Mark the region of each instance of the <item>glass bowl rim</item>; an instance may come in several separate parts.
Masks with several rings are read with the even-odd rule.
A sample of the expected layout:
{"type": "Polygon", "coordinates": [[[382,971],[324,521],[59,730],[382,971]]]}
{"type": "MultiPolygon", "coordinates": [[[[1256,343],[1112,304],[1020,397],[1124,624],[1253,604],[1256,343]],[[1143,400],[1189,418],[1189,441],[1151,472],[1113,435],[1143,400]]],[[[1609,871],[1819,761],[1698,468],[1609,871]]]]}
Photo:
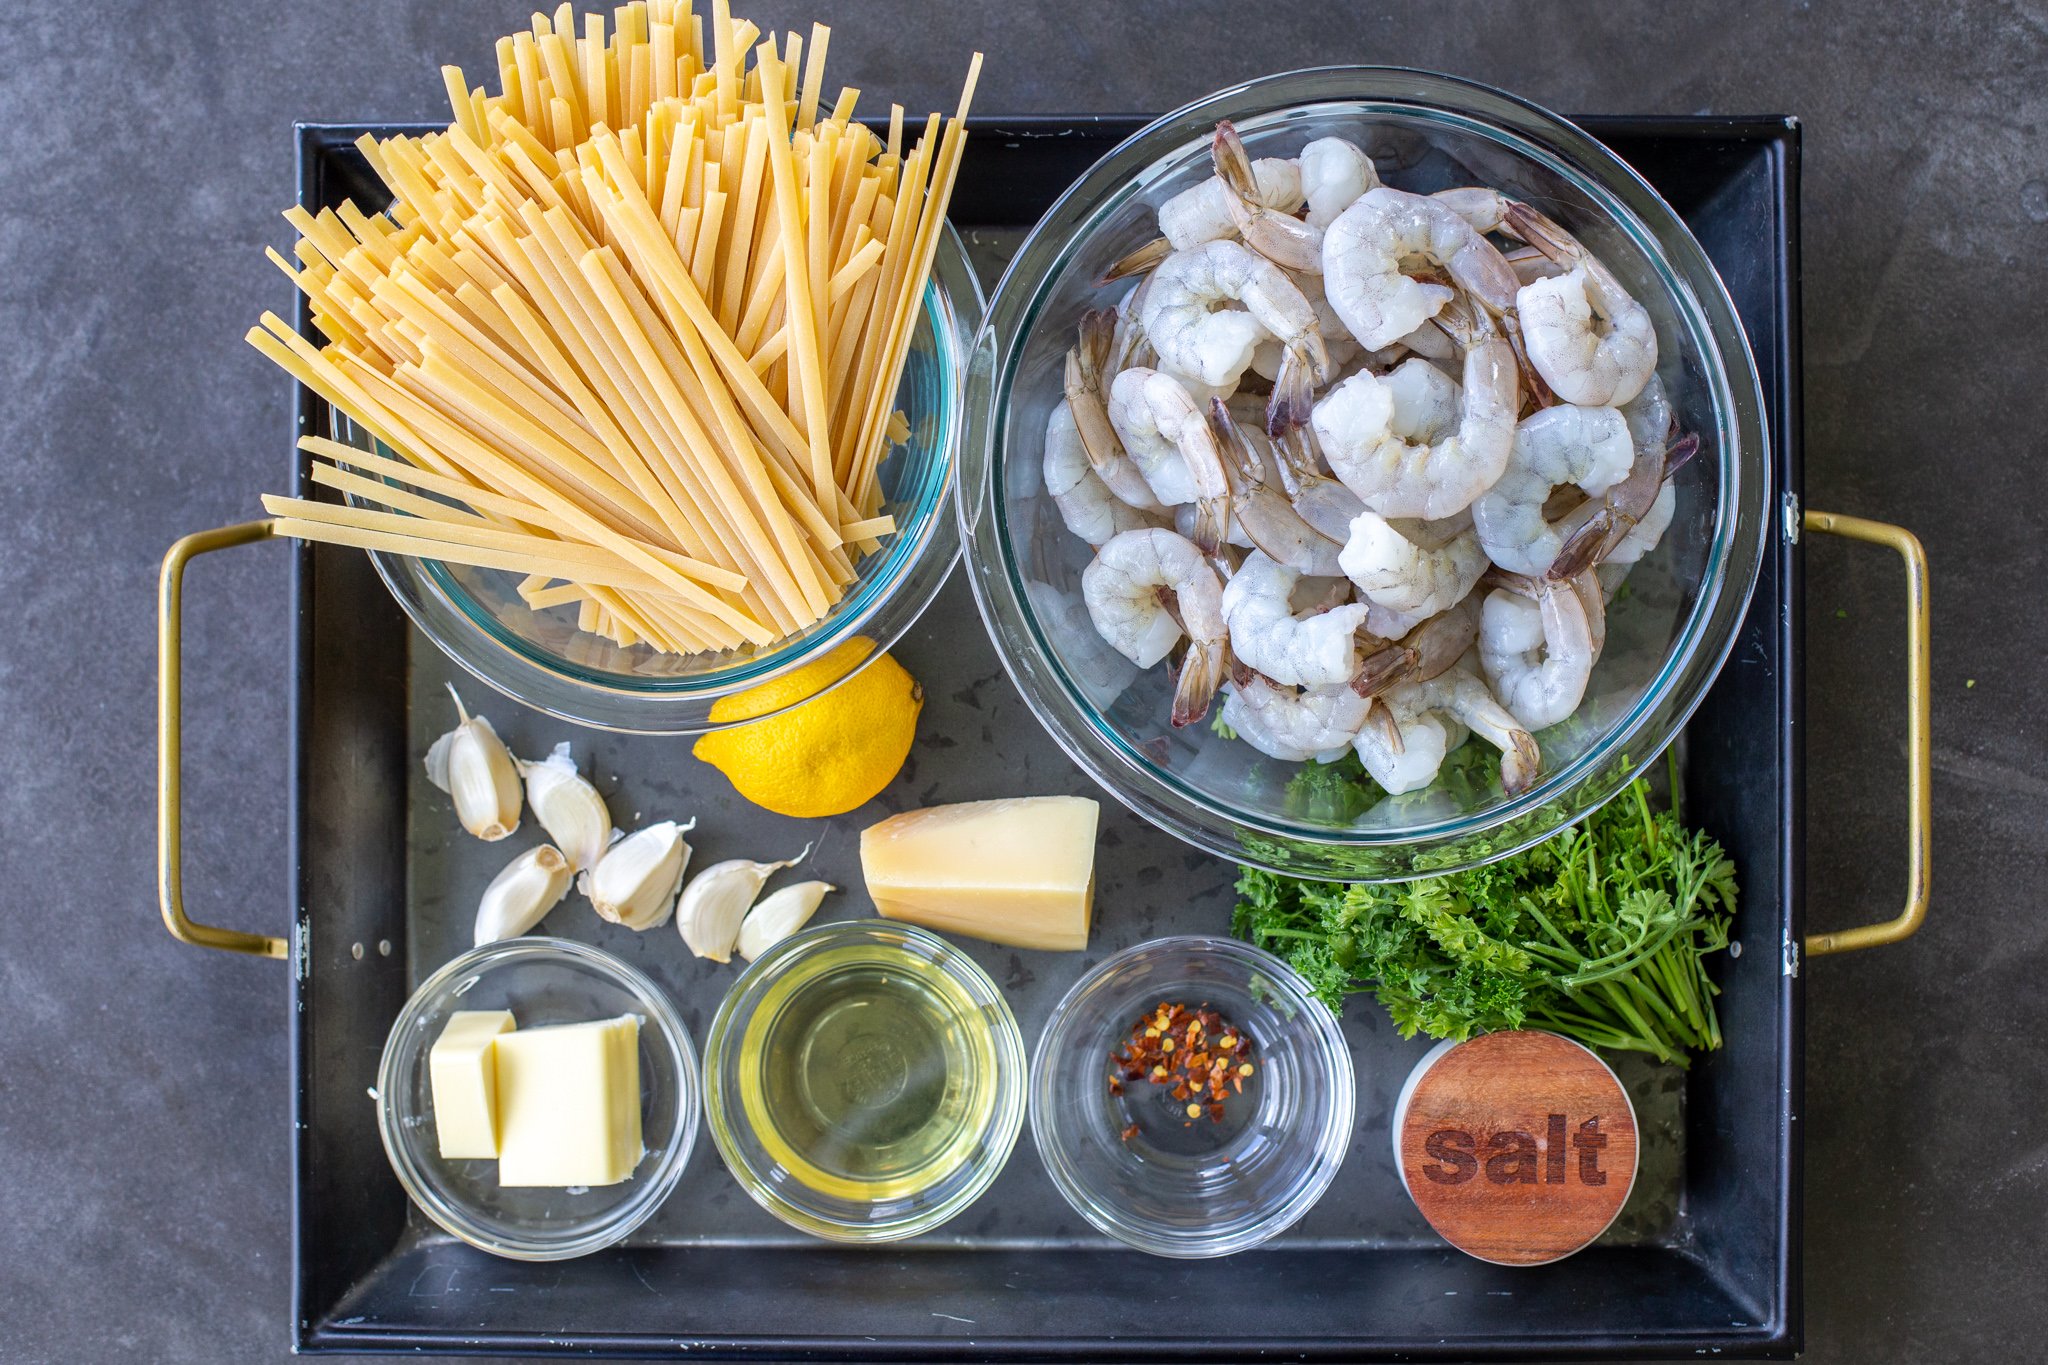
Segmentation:
{"type": "Polygon", "coordinates": [[[1446,847],[1455,855],[1373,881],[1447,873],[1520,852],[1591,812],[1655,760],[1697,706],[1733,647],[1763,560],[1772,459],[1759,374],[1740,318],[1719,274],[1683,219],[1631,166],[1577,125],[1519,96],[1462,77],[1399,66],[1331,65],[1277,73],[1225,88],[1153,120],[1100,158],[1040,217],[994,288],[974,343],[969,425],[956,501],[976,602],[1010,676],[1032,711],[1069,757],[1124,805],[1190,843],[1241,864],[1308,879],[1357,880],[1322,859],[1346,853],[1446,847]],[[1003,464],[1010,394],[1027,345],[1076,245],[1169,161],[1182,161],[1197,144],[1182,127],[1228,117],[1254,131],[1320,107],[1349,105],[1445,122],[1534,163],[1583,194],[1646,260],[1700,358],[1722,443],[1715,528],[1698,592],[1656,674],[1628,710],[1584,751],[1526,791],[1489,808],[1398,828],[1369,830],[1303,825],[1225,803],[1149,759],[1121,736],[1062,667],[1023,581],[1009,526],[1003,464]],[[1497,844],[1487,837],[1520,821],[1534,825],[1497,844]],[[1589,780],[1615,776],[1586,803],[1589,780]],[[1662,730],[1647,749],[1639,744],[1645,730],[1662,730]],[[1260,848],[1233,835],[1259,835],[1260,848]],[[1659,719],[1676,694],[1678,709],[1659,719]],[[1014,336],[1002,335],[1016,312],[1014,336]]]}
{"type": "Polygon", "coordinates": [[[645,1223],[667,1199],[681,1179],[697,1137],[702,1088],[697,1055],[686,1024],[665,991],[646,974],[605,950],[580,941],[541,935],[529,935],[494,941],[459,954],[427,977],[409,997],[394,1020],[380,1056],[377,1077],[378,1130],[390,1165],[412,1202],[440,1228],[473,1247],[510,1259],[541,1261],[572,1259],[617,1244],[645,1223]],[[439,1188],[427,1170],[413,1160],[397,1130],[396,1102],[402,1071],[419,1064],[416,1053],[399,1049],[399,1039],[425,1016],[427,1004],[460,975],[515,964],[524,958],[554,965],[571,960],[640,998],[655,1033],[666,1045],[677,1079],[676,1114],[669,1144],[658,1152],[647,1150],[659,1159],[643,1181],[636,1166],[632,1196],[611,1207],[584,1231],[540,1238],[498,1237],[481,1231],[439,1188]]]}
{"type": "MultiPolygon", "coordinates": [[[[463,671],[513,700],[580,725],[625,733],[696,734],[771,717],[841,685],[899,641],[938,594],[959,554],[956,518],[947,514],[958,475],[965,418],[965,371],[987,298],[956,227],[947,219],[915,334],[929,333],[949,354],[939,369],[940,429],[933,441],[936,455],[921,481],[909,518],[883,550],[881,570],[864,579],[820,622],[744,660],[705,673],[647,678],[588,669],[503,627],[453,577],[446,564],[378,551],[364,552],[409,620],[463,671]],[[717,700],[799,669],[864,633],[877,645],[864,660],[819,690],[744,721],[711,721],[705,711],[717,700]]],[[[360,447],[369,434],[345,412],[329,407],[333,439],[360,447]]]]}
{"type": "Polygon", "coordinates": [[[998,984],[971,955],[939,934],[912,923],[877,917],[813,924],[777,942],[752,963],[721,999],[705,1038],[704,1111],[714,1144],[733,1179],[766,1211],[791,1226],[825,1240],[853,1244],[882,1243],[912,1237],[942,1225],[975,1203],[1006,1167],[1022,1131],[1026,1117],[1029,1061],[1015,1014],[998,984]],[[750,1017],[762,994],[792,959],[845,943],[862,943],[898,951],[920,951],[965,990],[989,1021],[995,1054],[995,1100],[966,1179],[945,1197],[880,1222],[844,1220],[786,1199],[742,1145],[738,1134],[747,1125],[735,1098],[727,1097],[725,1070],[737,1067],[738,1027],[750,1017]]]}
{"type": "Polygon", "coordinates": [[[1311,994],[1307,982],[1279,956],[1233,937],[1186,933],[1147,940],[1116,952],[1082,974],[1053,1007],[1032,1055],[1029,1112],[1034,1142],[1050,1178],[1071,1207],[1099,1231],[1127,1245],[1152,1254],[1181,1259],[1209,1258],[1252,1249],[1289,1228],[1320,1201],[1345,1161],[1357,1120],[1355,1067],[1338,1018],[1311,994]],[[1072,1161],[1054,1129],[1054,1117],[1065,1109],[1055,1088],[1057,1071],[1051,1053],[1074,1036],[1070,1026],[1082,1003],[1118,970],[1140,960],[1187,961],[1196,958],[1226,958],[1283,991],[1289,1023],[1307,1016],[1308,1022],[1294,1030],[1307,1038],[1331,1084],[1319,1132],[1298,1134],[1298,1140],[1312,1139],[1313,1166],[1308,1176],[1255,1222],[1223,1232],[1166,1233],[1135,1220],[1119,1219],[1086,1194],[1072,1161]]]}

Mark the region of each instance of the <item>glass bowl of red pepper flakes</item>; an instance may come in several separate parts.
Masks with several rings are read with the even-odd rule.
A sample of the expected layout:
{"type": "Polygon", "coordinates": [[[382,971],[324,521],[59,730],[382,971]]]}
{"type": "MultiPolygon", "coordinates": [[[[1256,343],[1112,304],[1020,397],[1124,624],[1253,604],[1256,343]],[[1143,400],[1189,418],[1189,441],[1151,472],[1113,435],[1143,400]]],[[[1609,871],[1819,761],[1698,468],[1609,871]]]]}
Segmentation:
{"type": "Polygon", "coordinates": [[[1056,1185],[1075,1210],[1103,1233],[1146,1252],[1184,1258],[1226,1255],[1258,1245],[1290,1226],[1320,1199],[1347,1152],[1356,1117],[1351,1057],[1334,1016],[1311,996],[1305,982],[1279,958],[1231,938],[1183,935],[1140,944],[1104,961],[1080,979],[1055,1008],[1034,1056],[1029,1109],[1035,1143],[1056,1185]]]}

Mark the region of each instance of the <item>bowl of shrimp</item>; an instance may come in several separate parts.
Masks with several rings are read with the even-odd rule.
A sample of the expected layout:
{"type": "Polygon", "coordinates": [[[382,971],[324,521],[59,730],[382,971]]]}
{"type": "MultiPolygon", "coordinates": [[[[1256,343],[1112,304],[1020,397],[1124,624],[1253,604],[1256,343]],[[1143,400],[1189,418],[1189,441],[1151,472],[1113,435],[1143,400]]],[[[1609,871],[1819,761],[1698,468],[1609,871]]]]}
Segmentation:
{"type": "Polygon", "coordinates": [[[1762,563],[1770,480],[1759,378],[1733,305],[1705,253],[1673,210],[1614,154],[1573,124],[1506,93],[1452,77],[1387,67],[1289,72],[1226,90],[1159,119],[1090,168],[1031,231],[993,295],[970,360],[958,507],[976,601],[1013,681],[1058,743],[1113,796],[1194,846],[1285,874],[1340,880],[1392,880],[1483,864],[1546,838],[1620,790],[1675,739],[1729,652],[1762,563]]]}

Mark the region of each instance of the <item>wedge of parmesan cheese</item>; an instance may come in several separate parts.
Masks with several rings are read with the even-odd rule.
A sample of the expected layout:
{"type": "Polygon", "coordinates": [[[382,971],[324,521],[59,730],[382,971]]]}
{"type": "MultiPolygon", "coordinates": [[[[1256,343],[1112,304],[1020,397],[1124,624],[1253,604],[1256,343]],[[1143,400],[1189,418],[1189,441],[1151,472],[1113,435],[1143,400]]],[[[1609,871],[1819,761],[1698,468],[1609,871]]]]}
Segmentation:
{"type": "Polygon", "coordinates": [[[970,802],[903,813],[866,829],[860,843],[866,887],[882,916],[1017,947],[1074,952],[1086,947],[1091,920],[1098,805],[1093,799],[1068,796],[1046,796],[970,802]]]}

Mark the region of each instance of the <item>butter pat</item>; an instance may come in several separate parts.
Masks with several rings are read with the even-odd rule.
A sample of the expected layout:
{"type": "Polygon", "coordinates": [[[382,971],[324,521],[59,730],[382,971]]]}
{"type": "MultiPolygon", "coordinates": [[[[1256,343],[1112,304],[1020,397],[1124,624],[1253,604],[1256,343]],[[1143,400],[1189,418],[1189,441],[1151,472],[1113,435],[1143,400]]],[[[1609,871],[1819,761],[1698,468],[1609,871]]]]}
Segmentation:
{"type": "Polygon", "coordinates": [[[643,1156],[637,1017],[622,1017],[585,1023],[531,1028],[502,1035],[495,1049],[500,1134],[499,1183],[503,1186],[583,1187],[611,1185],[628,1178],[643,1156]]]}
{"type": "Polygon", "coordinates": [[[460,1011],[453,1013],[429,1052],[429,1076],[439,1154],[444,1159],[493,1159],[499,1155],[495,1062],[495,1040],[516,1028],[513,1015],[507,1011],[460,1011]]]}
{"type": "Polygon", "coordinates": [[[860,851],[867,888],[882,916],[1023,948],[1075,951],[1086,947],[1091,917],[1098,804],[1089,798],[1050,796],[972,802],[902,813],[863,831],[860,851]]]}

